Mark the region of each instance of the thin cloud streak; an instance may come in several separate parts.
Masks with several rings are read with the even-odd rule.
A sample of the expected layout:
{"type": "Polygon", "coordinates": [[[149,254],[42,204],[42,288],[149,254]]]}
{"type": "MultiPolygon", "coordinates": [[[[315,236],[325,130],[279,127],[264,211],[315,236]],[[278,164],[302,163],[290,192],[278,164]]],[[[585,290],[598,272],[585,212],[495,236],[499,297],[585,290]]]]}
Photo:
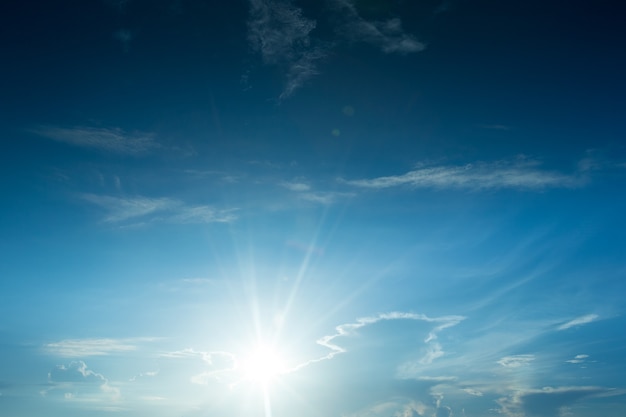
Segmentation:
{"type": "Polygon", "coordinates": [[[600,317],[596,314],[590,314],[576,318],[561,325],[556,329],[560,331],[568,329],[574,327],[590,323],[597,320],[600,317]]]}
{"type": "Polygon", "coordinates": [[[587,181],[582,177],[563,174],[539,169],[534,162],[498,162],[494,163],[483,163],[469,164],[462,166],[441,166],[416,169],[400,175],[379,177],[368,179],[348,180],[341,178],[337,179],[341,183],[356,187],[374,189],[382,189],[405,186],[415,188],[484,190],[489,189],[516,189],[539,190],[549,188],[575,188],[584,185],[587,181]]]}
{"type": "Polygon", "coordinates": [[[102,220],[107,223],[120,223],[135,219],[143,223],[166,222],[182,224],[215,223],[226,223],[234,221],[237,217],[234,213],[237,209],[219,209],[206,205],[188,205],[178,200],[167,198],[132,197],[128,198],[90,194],[83,194],[82,199],[102,208],[109,213],[102,220]]]}
{"type": "Polygon", "coordinates": [[[161,147],[154,139],[154,135],[150,133],[136,132],[130,133],[118,128],[99,128],[79,126],[69,128],[50,126],[45,126],[29,130],[30,132],[46,138],[71,145],[88,148],[92,148],[100,150],[119,154],[136,156],[148,153],[150,151],[161,147]]]}
{"type": "Polygon", "coordinates": [[[49,343],[44,345],[44,350],[48,353],[57,356],[70,358],[74,358],[94,356],[105,356],[117,353],[134,351],[138,349],[138,344],[144,342],[149,342],[155,340],[154,338],[111,339],[109,338],[102,338],[98,339],[67,339],[56,342],[49,343]]]}
{"type": "Polygon", "coordinates": [[[393,53],[404,54],[419,52],[425,49],[426,45],[418,40],[413,36],[405,33],[403,30],[401,20],[397,18],[389,19],[383,22],[374,22],[368,21],[361,17],[353,1],[349,0],[334,0],[334,6],[339,14],[346,20],[344,26],[338,29],[342,36],[353,42],[365,42],[373,45],[379,48],[385,53],[389,54],[393,53]]]}

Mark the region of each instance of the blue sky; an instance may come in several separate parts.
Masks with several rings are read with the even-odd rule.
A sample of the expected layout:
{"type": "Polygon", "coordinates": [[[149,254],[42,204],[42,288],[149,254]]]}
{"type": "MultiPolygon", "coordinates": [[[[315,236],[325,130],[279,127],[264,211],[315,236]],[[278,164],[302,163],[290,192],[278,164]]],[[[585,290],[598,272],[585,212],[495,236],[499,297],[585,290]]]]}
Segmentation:
{"type": "Polygon", "coordinates": [[[9,416],[183,416],[487,417],[622,416],[626,414],[625,257],[626,153],[624,28],[616,2],[551,1],[249,0],[227,2],[192,0],[96,0],[92,1],[4,2],[1,14],[0,121],[3,204],[0,209],[0,413],[9,416]]]}

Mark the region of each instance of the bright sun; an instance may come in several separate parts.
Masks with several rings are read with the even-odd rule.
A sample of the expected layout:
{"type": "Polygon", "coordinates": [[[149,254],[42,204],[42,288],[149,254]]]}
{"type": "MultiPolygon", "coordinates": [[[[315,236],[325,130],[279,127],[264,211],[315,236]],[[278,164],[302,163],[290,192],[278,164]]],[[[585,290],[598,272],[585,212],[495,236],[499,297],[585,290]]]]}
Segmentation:
{"type": "Polygon", "coordinates": [[[275,348],[265,345],[257,345],[243,360],[240,364],[244,380],[255,382],[263,385],[267,385],[280,375],[286,372],[285,364],[282,357],[275,348]]]}

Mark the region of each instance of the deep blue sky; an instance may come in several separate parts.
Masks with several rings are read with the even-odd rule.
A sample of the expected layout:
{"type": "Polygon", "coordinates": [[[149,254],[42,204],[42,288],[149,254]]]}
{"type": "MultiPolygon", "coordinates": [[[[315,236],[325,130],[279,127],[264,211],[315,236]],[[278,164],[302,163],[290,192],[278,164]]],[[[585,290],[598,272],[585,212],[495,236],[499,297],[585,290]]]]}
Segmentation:
{"type": "Polygon", "coordinates": [[[0,211],[0,414],[21,417],[46,415],[193,416],[242,415],[369,417],[486,417],[623,416],[626,412],[624,313],[626,179],[624,15],[618,2],[553,1],[263,0],[218,1],[182,0],[95,0],[91,1],[4,2],[0,10],[0,167],[3,202],[0,211]]]}

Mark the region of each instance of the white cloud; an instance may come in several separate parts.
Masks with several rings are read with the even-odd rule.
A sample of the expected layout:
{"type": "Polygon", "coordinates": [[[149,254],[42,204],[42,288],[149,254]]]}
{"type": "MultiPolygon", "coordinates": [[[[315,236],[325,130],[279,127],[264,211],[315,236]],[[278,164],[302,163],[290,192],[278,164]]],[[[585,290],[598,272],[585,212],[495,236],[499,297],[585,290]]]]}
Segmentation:
{"type": "Polygon", "coordinates": [[[90,194],[83,194],[83,199],[102,208],[109,213],[102,220],[108,223],[119,223],[131,220],[143,222],[199,223],[222,223],[231,222],[236,220],[235,209],[219,209],[205,205],[187,205],[181,201],[167,198],[129,197],[118,197],[90,194]]]}
{"type": "Polygon", "coordinates": [[[280,98],[287,98],[308,79],[317,73],[317,62],[326,56],[324,50],[313,46],[309,33],[316,27],[316,22],[303,16],[301,9],[293,5],[290,1],[272,0],[250,0],[250,8],[248,24],[248,35],[251,46],[260,53],[265,64],[287,66],[287,81],[280,98]]]}
{"type": "Polygon", "coordinates": [[[585,362],[589,355],[584,354],[581,354],[577,355],[572,359],[571,359],[564,362],[575,364],[581,363],[585,362]]]}
{"type": "Polygon", "coordinates": [[[506,356],[497,361],[497,363],[505,367],[510,368],[517,368],[523,366],[529,365],[529,363],[535,360],[535,356],[531,354],[522,354],[518,355],[506,356]]]}
{"type": "Polygon", "coordinates": [[[307,193],[302,193],[298,196],[304,200],[325,205],[333,204],[337,199],[342,198],[346,198],[354,196],[354,193],[331,192],[305,192],[307,193]]]}
{"type": "Polygon", "coordinates": [[[484,394],[480,391],[470,388],[465,388],[461,390],[473,396],[482,397],[483,395],[484,394]]]}
{"type": "Polygon", "coordinates": [[[79,126],[69,128],[48,126],[28,130],[32,133],[57,141],[81,147],[92,148],[115,153],[135,156],[144,154],[161,146],[154,139],[154,135],[149,133],[137,132],[128,133],[121,129],[117,128],[99,128],[79,126]]]}
{"type": "Polygon", "coordinates": [[[597,397],[602,397],[618,395],[623,395],[625,391],[602,387],[590,386],[577,386],[573,387],[557,387],[559,388],[545,387],[541,389],[522,390],[510,397],[501,398],[497,401],[501,408],[500,412],[511,417],[526,416],[531,417],[552,417],[562,415],[566,412],[568,407],[583,399],[597,397]]]}
{"type": "Polygon", "coordinates": [[[413,36],[404,32],[402,28],[401,20],[397,18],[393,18],[380,22],[367,21],[359,15],[357,8],[352,0],[334,0],[334,5],[338,12],[345,20],[345,24],[340,30],[346,38],[352,41],[369,43],[378,47],[385,53],[392,53],[407,54],[421,51],[425,49],[425,44],[419,41],[413,36]]]}
{"type": "Polygon", "coordinates": [[[560,331],[564,330],[581,325],[590,323],[597,320],[600,317],[596,314],[590,314],[576,318],[561,325],[556,329],[560,331]]]}
{"type": "Polygon", "coordinates": [[[308,184],[300,182],[284,182],[280,183],[280,185],[289,190],[296,192],[301,192],[308,191],[312,188],[308,184]]]}
{"type": "Polygon", "coordinates": [[[77,358],[92,356],[99,356],[110,355],[116,353],[134,351],[138,349],[138,345],[143,342],[148,342],[156,339],[149,338],[115,339],[104,338],[100,339],[67,339],[56,342],[45,344],[44,349],[50,354],[62,357],[77,358]]]}
{"type": "Polygon", "coordinates": [[[438,324],[435,328],[430,331],[424,342],[428,344],[429,353],[431,350],[437,354],[426,353],[431,361],[444,354],[439,344],[434,342],[437,338],[437,333],[442,330],[460,323],[465,318],[462,316],[447,316],[432,318],[422,314],[402,312],[391,312],[357,319],[356,322],[343,324],[336,327],[336,332],[330,335],[324,336],[317,341],[318,344],[327,348],[331,351],[323,357],[308,361],[295,367],[294,370],[298,369],[313,363],[330,359],[339,354],[347,352],[345,348],[338,344],[335,340],[339,338],[354,335],[357,330],[362,328],[382,321],[395,320],[412,320],[438,324]]]}
{"type": "Polygon", "coordinates": [[[294,181],[290,182],[284,181],[279,183],[279,185],[291,191],[295,192],[300,199],[318,204],[327,205],[333,204],[337,199],[353,197],[355,193],[328,191],[314,191],[310,185],[301,181],[294,181]]]}
{"type": "Polygon", "coordinates": [[[339,182],[356,187],[375,189],[382,189],[403,186],[415,188],[453,189],[465,189],[476,190],[510,188],[536,190],[548,188],[570,188],[582,186],[585,182],[584,178],[539,169],[536,162],[528,161],[521,161],[511,162],[501,161],[493,163],[478,163],[461,166],[441,166],[416,169],[400,175],[354,180],[337,179],[339,182]]]}
{"type": "Polygon", "coordinates": [[[318,64],[328,56],[331,49],[342,42],[365,42],[375,46],[385,53],[407,54],[423,50],[426,46],[413,36],[404,32],[400,19],[394,18],[378,22],[367,21],[360,16],[354,2],[347,0],[332,0],[330,10],[335,13],[325,23],[337,25],[335,32],[337,39],[323,41],[311,35],[317,26],[317,21],[304,16],[302,9],[294,5],[291,0],[249,0],[250,7],[248,25],[248,38],[253,49],[261,55],[265,64],[286,67],[286,82],[279,99],[285,99],[291,95],[309,79],[319,73],[318,64]]]}
{"type": "Polygon", "coordinates": [[[454,376],[421,376],[416,379],[426,381],[443,382],[452,382],[457,380],[458,378],[454,376]]]}
{"type": "Polygon", "coordinates": [[[110,403],[120,399],[120,389],[110,385],[109,381],[102,374],[95,372],[87,367],[86,363],[82,361],[73,361],[68,365],[58,365],[48,373],[48,387],[40,392],[43,397],[47,396],[52,393],[63,393],[62,398],[67,401],[71,401],[102,404],[106,407],[110,407],[110,403]]]}

